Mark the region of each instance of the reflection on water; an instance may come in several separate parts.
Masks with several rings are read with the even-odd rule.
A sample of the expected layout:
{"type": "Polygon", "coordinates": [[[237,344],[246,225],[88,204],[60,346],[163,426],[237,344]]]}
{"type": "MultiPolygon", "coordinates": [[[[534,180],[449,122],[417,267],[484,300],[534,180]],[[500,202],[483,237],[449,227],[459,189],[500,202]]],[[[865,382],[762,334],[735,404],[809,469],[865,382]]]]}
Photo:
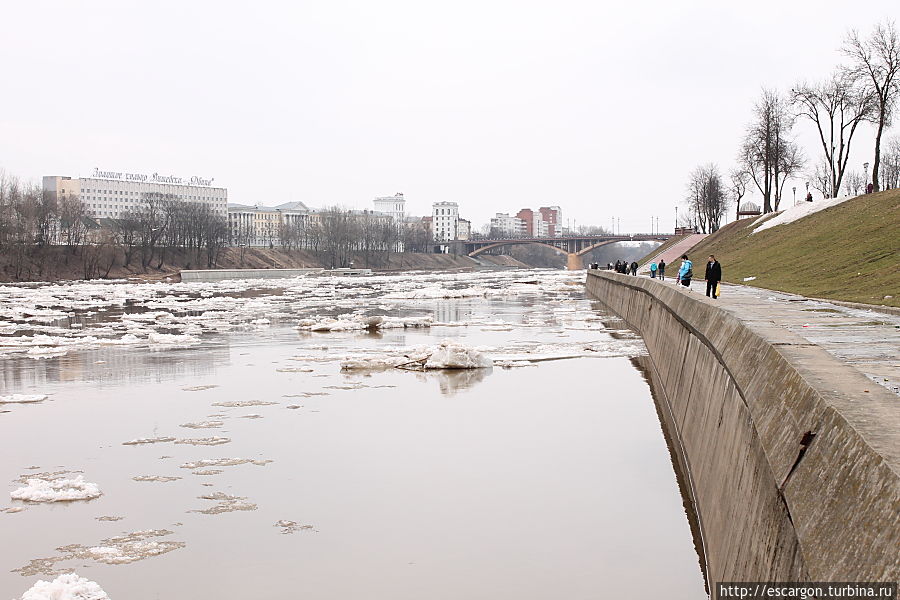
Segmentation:
{"type": "Polygon", "coordinates": [[[572,274],[539,271],[527,275],[540,284],[517,285],[517,273],[395,276],[323,287],[304,282],[277,288],[235,285],[224,290],[166,287],[162,295],[137,286],[89,288],[70,297],[131,297],[127,310],[169,309],[136,327],[113,310],[89,327],[120,337],[127,331],[191,330],[203,342],[186,349],[144,343],[123,347],[79,346],[58,357],[37,360],[15,350],[0,360],[3,394],[46,394],[48,399],[31,404],[2,404],[4,455],[0,475],[11,491],[29,477],[83,476],[104,494],[93,501],[39,504],[0,500],[0,524],[1,539],[16,541],[0,546],[0,589],[17,598],[37,580],[71,569],[100,584],[113,599],[280,598],[696,598],[704,595],[690,528],[647,382],[629,359],[642,355],[642,343],[615,318],[598,312],[572,274]],[[434,345],[449,337],[506,364],[489,369],[418,372],[398,369],[342,372],[341,360],[370,359],[434,345]],[[293,329],[300,316],[354,314],[432,317],[432,327],[318,333],[293,329]],[[206,302],[202,311],[178,311],[176,303],[206,302]],[[462,297],[440,298],[447,288],[462,297]]]}

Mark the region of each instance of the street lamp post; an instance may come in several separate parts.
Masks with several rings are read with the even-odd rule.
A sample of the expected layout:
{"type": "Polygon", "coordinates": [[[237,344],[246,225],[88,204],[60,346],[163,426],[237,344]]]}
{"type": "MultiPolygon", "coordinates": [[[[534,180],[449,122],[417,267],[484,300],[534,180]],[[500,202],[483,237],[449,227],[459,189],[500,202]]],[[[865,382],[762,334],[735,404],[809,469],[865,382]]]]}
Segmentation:
{"type": "Polygon", "coordinates": [[[796,186],[795,186],[791,189],[793,189],[794,205],[796,205],[796,186]]]}
{"type": "Polygon", "coordinates": [[[863,165],[864,169],[864,174],[865,178],[864,185],[864,193],[868,193],[868,188],[869,178],[868,171],[869,167],[869,163],[865,162],[863,165]]]}
{"type": "Polygon", "coordinates": [[[678,225],[678,207],[676,204],[675,211],[675,228],[677,231],[678,225]]]}

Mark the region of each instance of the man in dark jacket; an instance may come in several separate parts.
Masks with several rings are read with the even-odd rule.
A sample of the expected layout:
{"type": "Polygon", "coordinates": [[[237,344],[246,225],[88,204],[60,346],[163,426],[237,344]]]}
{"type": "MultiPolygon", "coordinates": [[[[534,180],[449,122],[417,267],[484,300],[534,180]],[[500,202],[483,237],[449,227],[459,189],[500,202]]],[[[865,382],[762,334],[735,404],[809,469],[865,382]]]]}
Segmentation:
{"type": "Polygon", "coordinates": [[[635,261],[633,261],[630,266],[631,274],[631,275],[635,276],[637,275],[638,263],[635,261]]]}
{"type": "Polygon", "coordinates": [[[722,277],[721,266],[714,256],[715,255],[710,255],[707,263],[705,272],[706,286],[706,296],[715,299],[717,298],[716,289],[722,277]]]}
{"type": "Polygon", "coordinates": [[[658,277],[662,280],[666,279],[665,278],[665,270],[666,264],[664,260],[661,260],[658,265],[658,277]]]}

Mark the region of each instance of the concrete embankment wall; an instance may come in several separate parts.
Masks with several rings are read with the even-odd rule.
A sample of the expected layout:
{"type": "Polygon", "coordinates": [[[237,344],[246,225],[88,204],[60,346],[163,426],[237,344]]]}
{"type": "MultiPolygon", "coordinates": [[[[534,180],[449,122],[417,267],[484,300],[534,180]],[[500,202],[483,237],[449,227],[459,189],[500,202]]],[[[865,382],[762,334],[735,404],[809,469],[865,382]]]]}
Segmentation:
{"type": "Polygon", "coordinates": [[[699,519],[710,585],[723,581],[898,581],[900,574],[900,403],[896,396],[801,337],[777,327],[758,314],[737,318],[706,298],[645,277],[631,277],[603,271],[588,271],[586,289],[642,335],[648,349],[655,390],[664,397],[668,431],[679,444],[699,519]]]}

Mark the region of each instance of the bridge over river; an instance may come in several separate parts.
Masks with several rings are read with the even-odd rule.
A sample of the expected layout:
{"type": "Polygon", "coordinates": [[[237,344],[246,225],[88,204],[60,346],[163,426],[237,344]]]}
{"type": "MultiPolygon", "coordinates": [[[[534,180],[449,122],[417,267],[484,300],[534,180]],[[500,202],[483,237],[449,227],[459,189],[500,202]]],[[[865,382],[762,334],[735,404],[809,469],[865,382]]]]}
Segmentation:
{"type": "Polygon", "coordinates": [[[498,239],[475,239],[454,241],[443,244],[449,247],[451,253],[459,255],[463,254],[473,257],[507,246],[528,244],[544,246],[567,255],[567,265],[570,270],[576,270],[582,268],[580,258],[595,249],[609,244],[636,241],[641,242],[663,242],[675,236],[673,234],[651,233],[653,234],[597,235],[584,235],[549,237],[529,237],[498,239]]]}

